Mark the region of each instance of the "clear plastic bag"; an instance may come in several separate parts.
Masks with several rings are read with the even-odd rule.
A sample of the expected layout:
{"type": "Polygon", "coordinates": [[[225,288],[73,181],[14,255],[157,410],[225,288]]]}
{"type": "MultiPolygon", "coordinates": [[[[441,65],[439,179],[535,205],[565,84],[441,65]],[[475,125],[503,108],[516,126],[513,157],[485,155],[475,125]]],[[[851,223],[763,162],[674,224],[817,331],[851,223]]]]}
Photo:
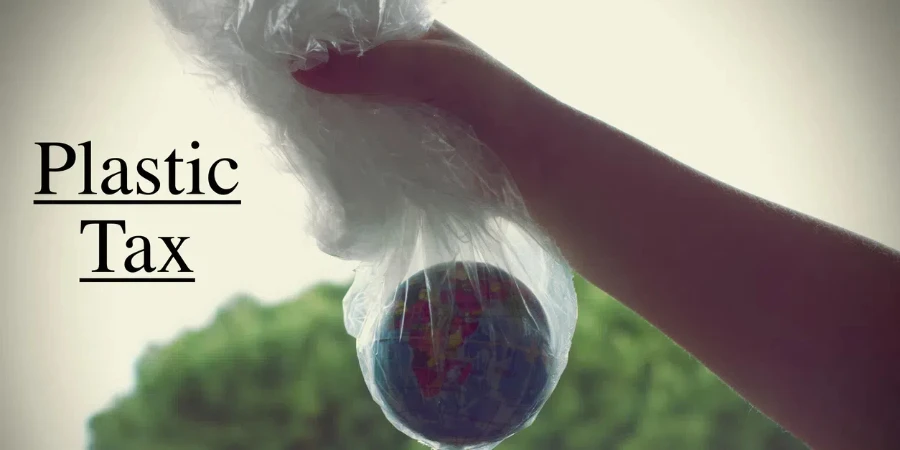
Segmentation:
{"type": "Polygon", "coordinates": [[[168,28],[209,77],[237,93],[264,121],[278,153],[283,156],[312,195],[310,230],[326,253],[359,263],[353,283],[344,300],[345,326],[356,339],[361,370],[374,399],[397,429],[435,449],[489,449],[531,423],[555,387],[566,364],[576,321],[576,298],[570,269],[546,235],[532,222],[508,173],[489,169],[493,156],[468,128],[428,106],[393,105],[352,96],[327,95],[307,89],[293,79],[291,72],[327,61],[329,49],[360,54],[389,40],[419,38],[431,27],[438,0],[153,0],[168,28]]]}

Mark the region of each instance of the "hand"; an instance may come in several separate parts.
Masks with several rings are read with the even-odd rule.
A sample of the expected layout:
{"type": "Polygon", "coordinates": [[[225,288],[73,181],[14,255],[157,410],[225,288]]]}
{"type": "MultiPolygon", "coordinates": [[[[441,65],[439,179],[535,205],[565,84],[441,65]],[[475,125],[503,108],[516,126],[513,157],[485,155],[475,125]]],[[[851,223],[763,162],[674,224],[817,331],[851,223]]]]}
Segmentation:
{"type": "Polygon", "coordinates": [[[471,116],[473,108],[485,94],[495,90],[484,83],[498,78],[502,69],[484,52],[442,24],[436,23],[430,32],[418,40],[391,41],[381,45],[360,56],[354,54],[342,55],[332,52],[328,62],[313,69],[295,72],[295,78],[307,87],[328,93],[389,96],[408,100],[433,104],[463,116],[471,116]]]}
{"type": "MultiPolygon", "coordinates": [[[[552,135],[565,127],[552,127],[551,123],[563,120],[571,115],[570,110],[533,86],[480,49],[445,26],[438,23],[422,39],[409,41],[393,41],[380,45],[361,56],[331,54],[328,62],[308,71],[298,71],[293,76],[306,87],[328,93],[376,96],[428,104],[449,113],[470,125],[481,140],[491,148],[511,175],[528,203],[533,203],[557,177],[555,170],[566,159],[557,153],[546,152],[558,139],[552,135]]],[[[531,209],[540,209],[535,203],[531,209]]]]}

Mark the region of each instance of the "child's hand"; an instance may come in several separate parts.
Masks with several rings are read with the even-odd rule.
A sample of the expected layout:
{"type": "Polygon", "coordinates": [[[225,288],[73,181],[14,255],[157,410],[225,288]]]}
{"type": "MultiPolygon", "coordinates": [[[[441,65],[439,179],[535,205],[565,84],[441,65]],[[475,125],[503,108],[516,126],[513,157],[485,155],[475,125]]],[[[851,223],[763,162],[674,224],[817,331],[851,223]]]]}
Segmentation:
{"type": "Polygon", "coordinates": [[[497,80],[501,68],[493,64],[490,58],[470,43],[444,26],[436,24],[432,30],[420,40],[410,41],[392,41],[381,45],[360,56],[331,54],[328,63],[307,71],[297,71],[294,78],[308,87],[325,92],[339,94],[357,94],[387,96],[432,104],[464,116],[478,100],[491,92],[490,80],[497,80]]]}
{"type": "Polygon", "coordinates": [[[566,140],[560,134],[566,134],[578,120],[572,120],[577,113],[539,90],[468,41],[440,24],[435,24],[432,31],[418,41],[393,41],[380,45],[361,56],[331,54],[328,62],[311,70],[294,72],[294,77],[304,86],[327,93],[377,96],[431,105],[448,113],[470,125],[483,143],[490,147],[511,175],[534,213],[542,208],[536,200],[547,195],[547,187],[552,185],[571,156],[579,154],[574,147],[564,154],[553,150],[566,140]]]}

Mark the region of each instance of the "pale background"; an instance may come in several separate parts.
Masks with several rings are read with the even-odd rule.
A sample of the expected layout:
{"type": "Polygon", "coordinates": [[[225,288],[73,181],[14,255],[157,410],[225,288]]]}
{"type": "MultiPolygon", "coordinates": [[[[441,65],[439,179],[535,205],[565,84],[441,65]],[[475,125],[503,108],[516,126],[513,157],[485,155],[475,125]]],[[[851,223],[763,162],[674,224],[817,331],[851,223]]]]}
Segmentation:
{"type": "MultiPolygon", "coordinates": [[[[2,170],[3,296],[0,330],[1,405],[0,448],[45,450],[77,449],[86,447],[85,419],[132,386],[132,364],[148,343],[169,340],[186,327],[202,326],[221,303],[240,290],[277,302],[320,280],[348,280],[354,266],[325,257],[303,233],[302,187],[258,147],[263,137],[250,116],[227,95],[210,93],[198,79],[189,76],[155,24],[146,1],[98,0],[66,1],[0,1],[0,135],[6,156],[2,170]],[[175,147],[185,159],[199,154],[206,165],[219,155],[238,159],[241,206],[152,207],[32,206],[39,179],[38,141],[62,141],[73,145],[92,140],[96,184],[102,159],[116,156],[132,163],[143,157],[164,158],[175,147]],[[95,265],[95,234],[79,235],[81,219],[127,219],[130,234],[192,236],[183,253],[199,278],[194,285],[93,285],[76,283],[95,265]],[[198,152],[188,148],[192,139],[202,142],[198,152]]],[[[740,188],[900,248],[900,149],[900,71],[900,3],[891,1],[713,0],[548,1],[460,0],[443,13],[444,20],[547,91],[631,133],[695,167],[740,188]]],[[[79,189],[78,170],[54,184],[62,192],[79,189]]]]}

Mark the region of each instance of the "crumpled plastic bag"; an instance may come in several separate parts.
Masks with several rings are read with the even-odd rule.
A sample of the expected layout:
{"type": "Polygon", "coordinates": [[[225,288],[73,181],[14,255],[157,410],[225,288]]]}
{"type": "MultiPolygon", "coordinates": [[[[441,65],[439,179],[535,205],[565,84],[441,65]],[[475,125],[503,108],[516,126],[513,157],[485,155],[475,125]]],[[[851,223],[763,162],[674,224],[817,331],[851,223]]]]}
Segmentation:
{"type": "Polygon", "coordinates": [[[372,396],[395,427],[428,447],[447,449],[489,449],[532,423],[565,369],[576,320],[576,300],[571,271],[553,243],[529,217],[517,189],[506,172],[487,169],[494,156],[467,127],[427,105],[390,104],[353,96],[327,95],[297,84],[290,73],[326,62],[330,50],[359,54],[390,40],[417,39],[431,28],[440,0],[150,0],[161,13],[163,24],[208,76],[239,95],[260,117],[275,147],[311,194],[310,230],[325,253],[360,263],[344,303],[345,328],[356,340],[361,370],[372,396]]]}

